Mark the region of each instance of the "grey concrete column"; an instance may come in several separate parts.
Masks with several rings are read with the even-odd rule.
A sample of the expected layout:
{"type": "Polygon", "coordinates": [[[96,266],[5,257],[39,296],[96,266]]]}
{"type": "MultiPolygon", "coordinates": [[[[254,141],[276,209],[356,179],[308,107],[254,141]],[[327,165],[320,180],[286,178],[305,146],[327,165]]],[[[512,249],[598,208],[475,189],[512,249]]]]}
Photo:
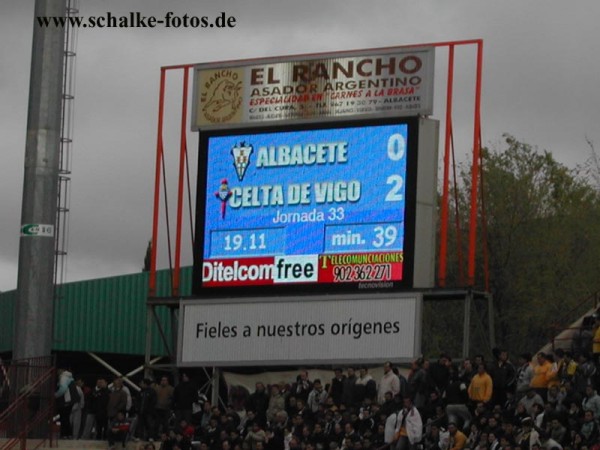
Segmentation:
{"type": "Polygon", "coordinates": [[[51,355],[53,328],[53,284],[55,241],[55,231],[61,126],[61,115],[65,28],[52,24],[46,27],[39,25],[37,17],[65,17],[65,0],[36,0],[33,22],[33,37],[29,103],[25,155],[24,185],[22,207],[17,290],[15,310],[15,327],[13,349],[13,358],[18,359],[51,355]]]}

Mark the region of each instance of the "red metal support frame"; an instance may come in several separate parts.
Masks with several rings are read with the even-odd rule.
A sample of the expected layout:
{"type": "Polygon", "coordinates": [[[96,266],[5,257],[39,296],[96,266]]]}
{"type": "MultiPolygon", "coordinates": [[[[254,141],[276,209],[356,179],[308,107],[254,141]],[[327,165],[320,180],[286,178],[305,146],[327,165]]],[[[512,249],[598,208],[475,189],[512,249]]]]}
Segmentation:
{"type": "Polygon", "coordinates": [[[189,80],[189,67],[185,67],[184,72],[182,94],[181,128],[180,141],[179,170],[178,188],[177,221],[175,251],[174,271],[172,279],[172,296],[176,297],[179,296],[180,273],[181,249],[181,244],[183,213],[184,193],[185,165],[187,150],[187,137],[186,133],[187,129],[188,90],[189,80]]]}
{"type": "Polygon", "coordinates": [[[166,70],[162,67],[161,72],[159,96],[159,102],[157,144],[154,198],[153,228],[151,246],[151,256],[149,280],[149,296],[152,297],[156,296],[156,281],[157,259],[158,233],[160,206],[160,186],[163,150],[163,135],[164,113],[164,103],[166,70]]]}
{"type": "Polygon", "coordinates": [[[456,167],[456,160],[454,150],[454,145],[452,144],[453,191],[455,212],[454,217],[456,233],[456,240],[458,272],[458,286],[465,286],[465,268],[464,264],[462,231],[461,226],[460,207],[458,183],[456,167]]]}
{"type": "Polygon", "coordinates": [[[6,378],[10,383],[11,389],[10,402],[6,408],[0,412],[0,433],[7,439],[0,445],[0,449],[6,450],[18,447],[22,449],[29,448],[38,448],[44,445],[53,446],[53,427],[55,380],[56,371],[54,366],[55,362],[54,357],[37,357],[20,360],[9,361],[7,370],[3,369],[6,378]],[[37,438],[37,444],[31,442],[31,438],[37,438]]]}
{"type": "MultiPolygon", "coordinates": [[[[480,170],[480,189],[479,194],[480,194],[482,234],[483,243],[482,243],[484,283],[484,288],[488,293],[490,290],[489,263],[488,232],[487,231],[487,218],[486,209],[485,194],[484,171],[480,170]]],[[[481,151],[479,156],[480,160],[480,169],[483,166],[483,155],[481,151]]],[[[481,149],[481,136],[479,136],[479,145],[481,149]]]]}
{"type": "MultiPolygon", "coordinates": [[[[455,65],[455,47],[476,45],[477,49],[477,57],[473,130],[472,164],[467,269],[467,286],[475,285],[478,207],[478,182],[480,178],[481,138],[481,103],[483,48],[483,40],[478,39],[410,45],[395,46],[390,48],[447,47],[449,51],[448,62],[448,77],[446,91],[447,97],[446,102],[442,194],[440,209],[440,234],[437,282],[440,287],[444,287],[447,282],[448,234],[450,190],[450,161],[453,150],[452,145],[454,123],[452,115],[455,65]]],[[[174,71],[183,71],[182,104],[180,130],[179,171],[177,209],[177,222],[174,265],[171,280],[171,293],[174,298],[180,295],[181,248],[183,215],[185,164],[187,157],[187,114],[189,98],[189,73],[194,64],[181,64],[161,67],[158,120],[153,222],[149,284],[149,298],[157,295],[156,284],[160,207],[161,170],[163,170],[164,152],[165,85],[167,72],[174,71]]],[[[257,58],[235,61],[240,64],[250,63],[257,58]]],[[[302,55],[308,58],[319,57],[319,53],[302,55]]],[[[364,50],[386,50],[386,48],[364,50]]],[[[462,257],[458,263],[462,265],[462,257]]]]}
{"type": "Polygon", "coordinates": [[[438,267],[438,284],[441,288],[446,286],[447,258],[448,220],[449,198],[449,173],[451,145],[452,129],[452,108],[453,86],[454,62],[454,45],[449,46],[447,86],[446,119],[444,149],[443,185],[442,188],[442,200],[440,212],[440,241],[438,267]]]}
{"type": "Polygon", "coordinates": [[[477,227],[477,207],[478,189],[479,171],[481,170],[480,161],[480,155],[481,151],[480,146],[480,113],[481,91],[481,84],[483,57],[483,41],[477,42],[477,59],[475,95],[474,116],[473,145],[473,153],[471,175],[471,202],[469,232],[469,246],[467,282],[469,286],[474,286],[475,281],[476,243],[477,227]]]}

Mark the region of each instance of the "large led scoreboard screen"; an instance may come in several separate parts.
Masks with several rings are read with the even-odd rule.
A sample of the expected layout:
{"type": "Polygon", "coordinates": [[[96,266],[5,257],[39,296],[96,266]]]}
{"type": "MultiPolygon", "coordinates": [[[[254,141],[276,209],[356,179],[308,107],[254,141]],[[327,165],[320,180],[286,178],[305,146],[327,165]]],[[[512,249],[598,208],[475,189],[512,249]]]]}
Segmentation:
{"type": "Polygon", "coordinates": [[[194,277],[193,294],[230,295],[281,294],[285,293],[404,289],[412,287],[414,240],[417,131],[418,119],[401,119],[356,122],[340,124],[282,126],[262,129],[217,130],[201,132],[198,184],[194,277]]]}

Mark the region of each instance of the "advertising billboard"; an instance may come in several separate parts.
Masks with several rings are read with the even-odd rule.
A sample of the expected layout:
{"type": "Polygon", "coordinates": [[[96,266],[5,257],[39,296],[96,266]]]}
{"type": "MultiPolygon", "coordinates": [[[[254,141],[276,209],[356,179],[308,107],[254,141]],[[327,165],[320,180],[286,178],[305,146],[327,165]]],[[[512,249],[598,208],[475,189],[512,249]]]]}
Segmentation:
{"type": "Polygon", "coordinates": [[[192,129],[196,130],[247,125],[261,126],[285,122],[323,121],[332,119],[403,116],[432,115],[433,109],[434,47],[396,47],[383,49],[260,59],[202,64],[195,67],[192,129]]]}
{"type": "MultiPolygon", "coordinates": [[[[397,119],[253,129],[217,130],[200,133],[200,143],[193,292],[214,295],[241,295],[372,290],[412,289],[414,280],[417,165],[420,118],[397,119]]],[[[429,184],[435,186],[435,160],[427,163],[433,167],[429,184]]]]}
{"type": "Polygon", "coordinates": [[[257,365],[366,363],[390,360],[397,362],[408,362],[420,354],[422,295],[417,293],[394,293],[390,294],[353,295],[333,296],[324,299],[320,297],[305,297],[258,299],[209,299],[197,301],[182,301],[179,328],[178,366],[253,366],[257,365]]]}

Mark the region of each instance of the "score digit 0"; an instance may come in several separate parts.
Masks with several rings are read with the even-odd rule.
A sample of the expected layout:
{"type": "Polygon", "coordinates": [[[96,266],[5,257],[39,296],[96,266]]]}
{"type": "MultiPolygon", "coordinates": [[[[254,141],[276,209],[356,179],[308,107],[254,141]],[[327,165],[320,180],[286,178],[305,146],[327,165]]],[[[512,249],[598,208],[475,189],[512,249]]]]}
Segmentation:
{"type": "Polygon", "coordinates": [[[389,159],[393,161],[398,161],[402,159],[405,155],[406,149],[406,143],[404,138],[401,134],[397,134],[397,133],[390,136],[388,140],[388,144],[387,149],[389,159]]]}
{"type": "MultiPolygon", "coordinates": [[[[406,142],[404,138],[401,134],[396,133],[391,135],[388,140],[387,150],[388,158],[392,161],[396,162],[401,160],[405,156],[406,150],[406,142]]],[[[394,202],[403,200],[402,190],[403,186],[403,177],[397,174],[392,174],[386,179],[386,184],[392,185],[385,198],[385,202],[394,202]]]]}

